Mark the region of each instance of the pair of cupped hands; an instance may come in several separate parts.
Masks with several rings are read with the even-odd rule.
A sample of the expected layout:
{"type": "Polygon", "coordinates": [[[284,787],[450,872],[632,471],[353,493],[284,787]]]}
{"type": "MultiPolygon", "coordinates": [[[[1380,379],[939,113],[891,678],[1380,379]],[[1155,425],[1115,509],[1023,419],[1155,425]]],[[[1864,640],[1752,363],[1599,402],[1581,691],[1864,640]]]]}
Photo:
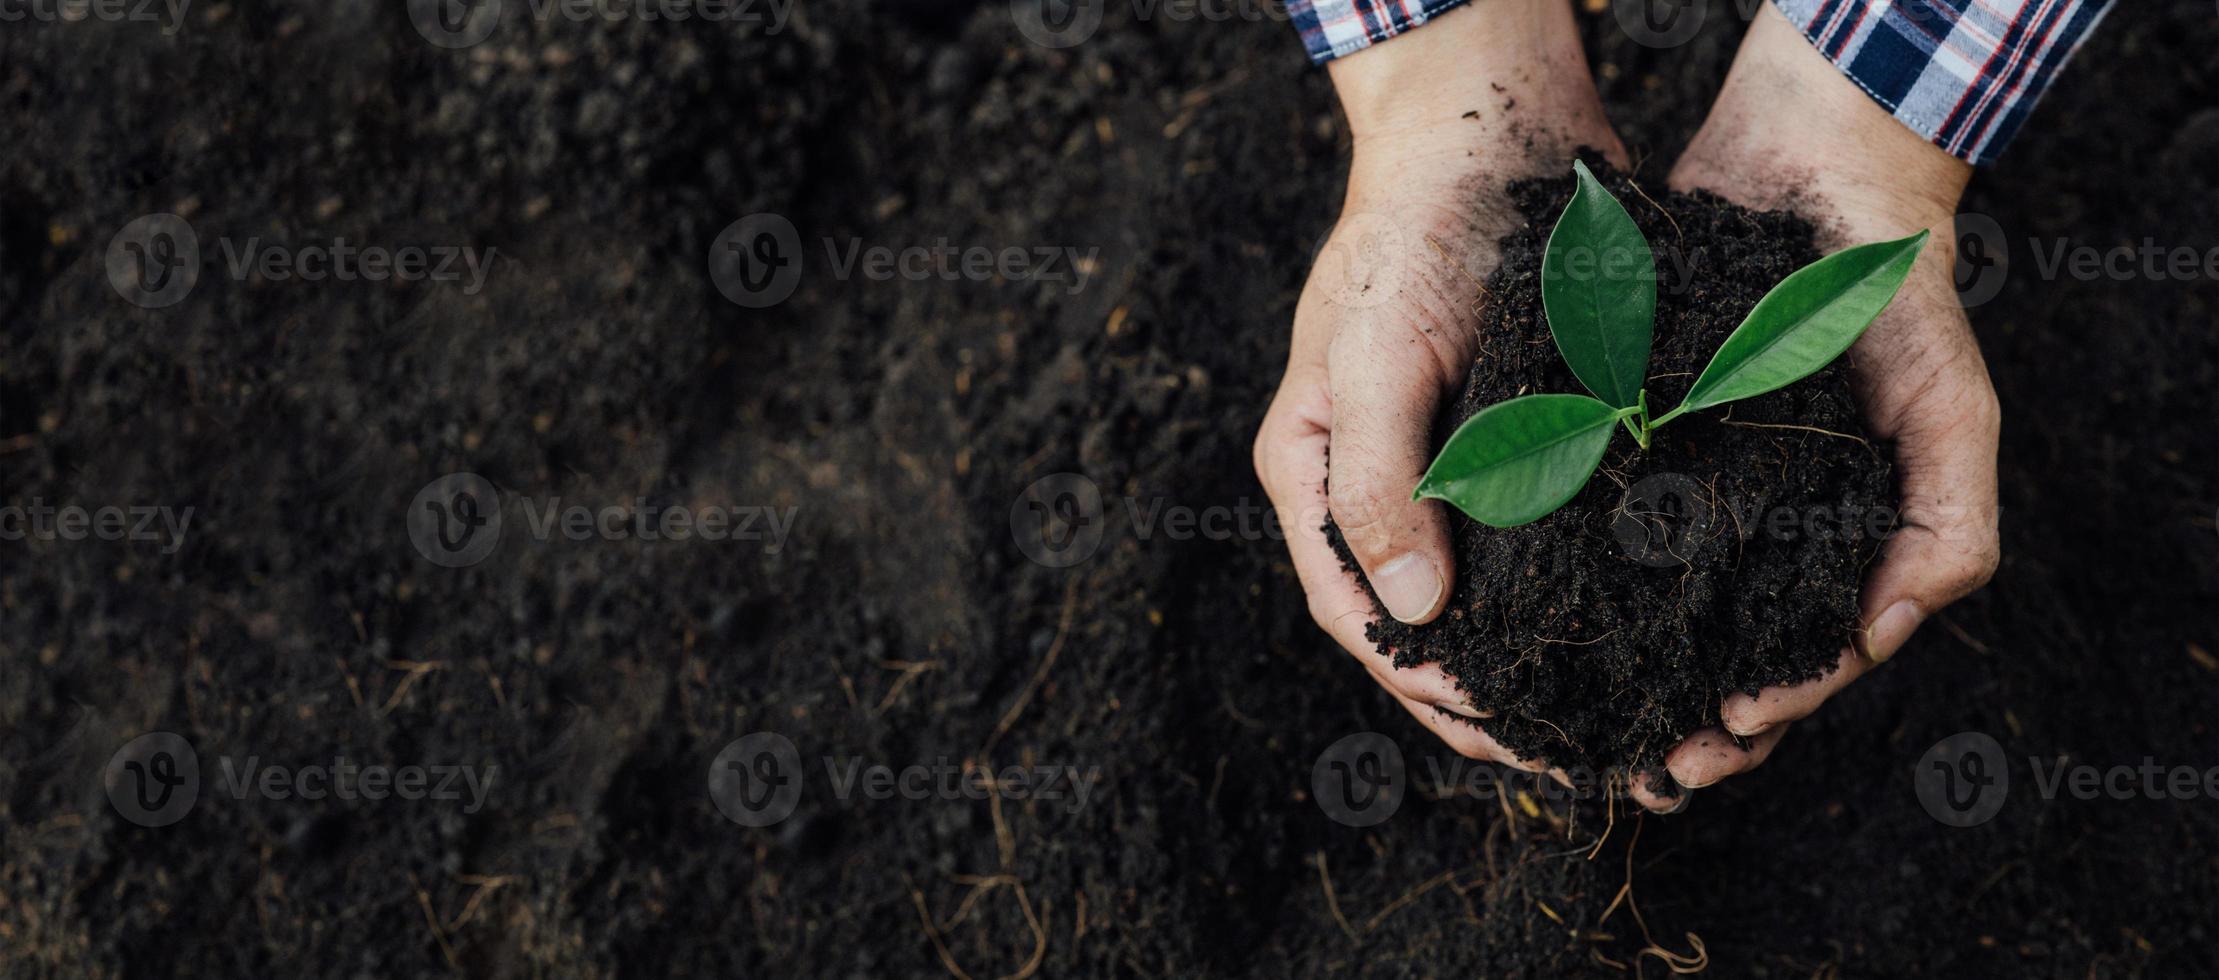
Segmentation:
{"type": "MultiPolygon", "coordinates": [[[[1564,0],[1490,0],[1445,11],[1423,27],[1329,64],[1352,133],[1353,153],[1343,210],[1298,301],[1287,369],[1254,443],[1255,470],[1290,532],[1286,541],[1312,615],[1414,717],[1459,753],[1533,772],[1548,771],[1540,760],[1518,758],[1486,734],[1486,720],[1436,663],[1399,670],[1364,635],[1376,607],[1316,529],[1330,513],[1387,613],[1407,623],[1427,623],[1442,613],[1454,588],[1450,509],[1411,494],[1437,449],[1431,440],[1438,411],[1463,388],[1477,349],[1477,286],[1496,265],[1496,241],[1519,221],[1503,190],[1520,177],[1567,174],[1576,149],[1591,146],[1625,169],[1628,153],[1606,119],[1564,0]]],[[[1898,650],[1925,619],[1986,582],[1998,563],[1996,462],[2001,410],[1952,282],[1952,221],[1970,168],[1902,126],[1829,63],[1769,4],[1750,29],[1707,120],[1665,180],[1672,189],[1704,189],[1754,209],[1791,207],[1818,222],[1821,250],[1936,232],[1897,298],[1848,353],[1854,388],[1873,435],[1894,442],[1901,524],[1862,586],[1862,630],[1842,649],[1837,669],[1813,682],[1727,698],[1719,726],[1691,733],[1665,757],[1670,779],[1695,790],[1763,764],[1792,724],[1898,650]]],[[[1676,811],[1690,796],[1638,778],[1629,795],[1650,810],[1676,811]]]]}

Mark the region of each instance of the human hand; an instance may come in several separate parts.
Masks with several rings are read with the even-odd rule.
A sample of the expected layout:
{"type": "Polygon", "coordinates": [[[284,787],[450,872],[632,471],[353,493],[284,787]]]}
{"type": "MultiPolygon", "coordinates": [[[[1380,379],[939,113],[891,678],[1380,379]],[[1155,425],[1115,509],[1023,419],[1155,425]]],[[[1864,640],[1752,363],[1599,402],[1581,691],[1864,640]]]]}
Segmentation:
{"type": "MultiPolygon", "coordinates": [[[[1819,220],[1821,250],[1903,237],[1925,227],[1936,232],[1899,295],[1849,351],[1853,385],[1874,436],[1894,441],[1902,520],[1865,583],[1860,601],[1863,630],[1829,675],[1807,683],[1730,696],[1721,707],[1722,725],[1693,733],[1667,754],[1666,767],[1676,782],[1693,790],[1762,764],[1790,725],[1897,651],[1924,619],[1986,583],[1999,562],[1996,461],[2001,412],[1980,351],[1955,292],[1952,272],[1954,211],[1971,169],[1899,124],[1817,52],[1776,9],[1767,6],[1753,24],[1713,112],[1669,178],[1674,189],[1704,188],[1743,205],[1763,209],[1790,207],[1819,220]]],[[[1676,803],[1637,785],[1635,799],[1655,809],[1676,803]]]]}
{"type": "Polygon", "coordinates": [[[1438,663],[1397,670],[1364,635],[1376,607],[1318,531],[1329,511],[1388,613],[1411,624],[1431,621],[1445,606],[1455,578],[1447,513],[1438,501],[1413,501],[1410,494],[1433,455],[1432,427],[1444,395],[1460,391],[1475,357],[1479,286],[1497,264],[1496,241],[1519,220],[1503,192],[1512,179],[1563,172],[1580,146],[1597,147],[1623,166],[1626,154],[1603,115],[1567,5],[1558,0],[1493,0],[1481,10],[1454,8],[1418,31],[1331,63],[1330,69],[1352,131],[1353,155],[1343,211],[1298,300],[1287,371],[1253,445],[1256,471],[1289,533],[1288,548],[1314,618],[1419,721],[1462,754],[1539,772],[1543,764],[1519,760],[1474,724],[1441,712],[1480,718],[1438,663]]]}

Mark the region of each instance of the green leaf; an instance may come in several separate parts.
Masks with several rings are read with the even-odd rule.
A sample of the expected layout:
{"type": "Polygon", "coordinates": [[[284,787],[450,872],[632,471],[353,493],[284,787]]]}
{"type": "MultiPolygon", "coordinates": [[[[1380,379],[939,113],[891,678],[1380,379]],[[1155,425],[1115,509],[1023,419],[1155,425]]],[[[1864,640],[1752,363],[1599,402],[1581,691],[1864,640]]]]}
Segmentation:
{"type": "Polygon", "coordinates": [[[1548,326],[1566,363],[1586,388],[1615,407],[1632,407],[1643,384],[1651,349],[1656,297],[1655,261],[1647,241],[1621,204],[1599,184],[1584,163],[1575,161],[1578,187],[1552,232],[1543,258],[1542,295],[1548,326]]]}
{"type": "Polygon", "coordinates": [[[1417,486],[1413,499],[1433,498],[1445,500],[1476,520],[1499,528],[1531,523],[1559,508],[1583,487],[1602,458],[1617,420],[1629,414],[1587,396],[1539,393],[1492,405],[1466,420],[1450,438],[1417,486]]]}
{"type": "Polygon", "coordinates": [[[1769,392],[1799,380],[1826,366],[1852,345],[1899,291],[1929,235],[1923,231],[1900,240],[1862,245],[1840,251],[1791,274],[1762,298],[1740,326],[1726,339],[1673,414],[1704,409],[1769,392]]]}

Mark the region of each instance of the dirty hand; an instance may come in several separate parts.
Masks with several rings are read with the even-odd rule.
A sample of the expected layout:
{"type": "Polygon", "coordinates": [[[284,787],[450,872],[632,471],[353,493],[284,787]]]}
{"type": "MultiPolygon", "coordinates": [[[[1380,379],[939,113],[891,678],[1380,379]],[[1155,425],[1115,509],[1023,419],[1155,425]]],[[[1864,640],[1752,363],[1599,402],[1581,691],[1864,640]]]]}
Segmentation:
{"type": "Polygon", "coordinates": [[[1437,663],[1398,671],[1363,634],[1375,607],[1318,530],[1330,512],[1389,614],[1410,623],[1430,622],[1445,606],[1454,580],[1448,512],[1440,502],[1410,499],[1432,455],[1431,428],[1444,399],[1461,389],[1475,355],[1478,288],[1497,263],[1495,241],[1518,222],[1501,189],[1512,179],[1562,172],[1582,144],[1603,150],[1623,166],[1624,150],[1604,119],[1567,6],[1559,0],[1496,0],[1482,9],[1452,8],[1423,29],[1332,63],[1330,70],[1352,132],[1353,158],[1342,212],[1299,298],[1286,373],[1254,443],[1255,468],[1288,533],[1288,547],[1314,618],[1422,723],[1461,753],[1537,772],[1540,763],[1519,761],[1476,726],[1442,711],[1478,717],[1437,663]]]}
{"type": "MultiPolygon", "coordinates": [[[[1753,24],[1713,112],[1669,178],[1674,189],[1703,188],[1757,209],[1792,206],[1819,221],[1821,251],[1932,230],[1935,234],[1897,298],[1849,352],[1853,382],[1873,436],[1894,441],[1902,523],[1863,585],[1860,643],[1843,650],[1837,670],[1813,682],[1727,698],[1721,709],[1723,727],[1694,732],[1667,755],[1667,768],[1678,784],[1697,789],[1761,764],[1790,725],[1899,649],[1923,620],[1987,582],[1998,563],[1996,462],[2001,413],[1980,351],[1955,293],[1952,269],[1954,211],[1971,169],[1899,124],[1813,49],[1775,9],[1767,6],[1753,24]],[[1727,737],[1728,731],[1748,738],[1746,750],[1727,737]]],[[[1636,797],[1648,806],[1667,802],[1637,786],[1636,797]]]]}

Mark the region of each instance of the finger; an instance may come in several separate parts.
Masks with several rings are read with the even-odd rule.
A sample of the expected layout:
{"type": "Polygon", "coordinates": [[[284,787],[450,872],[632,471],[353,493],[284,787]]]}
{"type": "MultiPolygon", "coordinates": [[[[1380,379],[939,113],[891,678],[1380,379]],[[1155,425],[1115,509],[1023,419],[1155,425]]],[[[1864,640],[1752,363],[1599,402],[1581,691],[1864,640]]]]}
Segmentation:
{"type": "Polygon", "coordinates": [[[1431,432],[1444,393],[1462,382],[1470,361],[1450,319],[1422,315],[1350,321],[1334,338],[1327,363],[1331,414],[1331,463],[1329,501],[1335,521],[1383,606],[1397,619],[1412,624],[1432,621],[1445,606],[1453,573],[1447,512],[1438,502],[1411,498],[1432,457],[1431,432]]]}
{"type": "Polygon", "coordinates": [[[1673,779],[1686,789],[1699,789],[1710,786],[1728,777],[1755,768],[1769,756],[1787,730],[1783,724],[1749,740],[1746,749],[1723,729],[1705,728],[1693,733],[1666,754],[1666,768],[1673,779]]]}
{"type": "Polygon", "coordinates": [[[1365,626],[1376,618],[1376,606],[1341,563],[1320,530],[1326,517],[1326,431],[1315,403],[1322,397],[1305,389],[1305,377],[1291,373],[1267,415],[1253,450],[1258,474],[1280,519],[1291,560],[1306,595],[1312,617],[1380,683],[1399,696],[1476,718],[1479,714],[1438,663],[1398,669],[1365,636],[1365,626]]]}
{"type": "Polygon", "coordinates": [[[1442,739],[1451,749],[1468,758],[1499,763],[1526,772],[1546,772],[1549,768],[1543,761],[1522,759],[1487,733],[1477,724],[1445,715],[1436,707],[1394,692],[1397,701],[1422,725],[1442,739]]]}
{"type": "Polygon", "coordinates": [[[1672,814],[1684,811],[1692,801],[1694,791],[1677,785],[1665,785],[1670,779],[1652,773],[1644,772],[1634,776],[1629,786],[1629,796],[1638,804],[1649,811],[1661,814],[1672,814]]]}
{"type": "Polygon", "coordinates": [[[1738,691],[1724,699],[1720,712],[1722,725],[1729,732],[1746,738],[1767,734],[1775,728],[1811,715],[1827,700],[1874,667],[1875,663],[1851,647],[1843,647],[1833,670],[1821,677],[1801,684],[1765,688],[1753,696],[1738,691]]]}

